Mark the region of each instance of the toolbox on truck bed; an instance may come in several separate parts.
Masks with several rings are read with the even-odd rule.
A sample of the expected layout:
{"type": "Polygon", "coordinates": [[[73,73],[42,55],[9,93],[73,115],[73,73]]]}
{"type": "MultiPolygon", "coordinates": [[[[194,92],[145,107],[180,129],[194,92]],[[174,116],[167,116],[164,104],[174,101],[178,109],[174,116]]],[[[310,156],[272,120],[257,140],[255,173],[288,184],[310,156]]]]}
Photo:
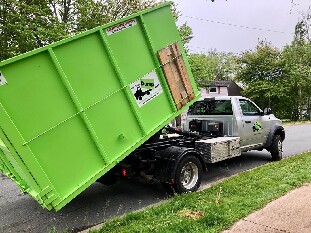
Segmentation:
{"type": "Polygon", "coordinates": [[[165,3],[115,22],[102,26],[2,62],[0,64],[0,141],[0,169],[20,186],[22,191],[32,195],[44,208],[59,210],[143,143],[198,99],[199,95],[171,12],[169,3],[165,3]]]}

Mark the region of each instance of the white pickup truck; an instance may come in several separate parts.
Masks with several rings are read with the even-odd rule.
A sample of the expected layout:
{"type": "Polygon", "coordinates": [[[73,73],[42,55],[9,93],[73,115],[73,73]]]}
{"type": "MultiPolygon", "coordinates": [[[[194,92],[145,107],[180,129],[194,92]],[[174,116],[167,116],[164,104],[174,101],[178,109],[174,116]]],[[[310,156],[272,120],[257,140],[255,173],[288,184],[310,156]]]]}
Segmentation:
{"type": "Polygon", "coordinates": [[[249,99],[242,97],[228,97],[207,98],[196,102],[189,108],[184,129],[182,130],[170,127],[166,127],[166,131],[173,133],[176,136],[166,135],[159,137],[159,133],[155,135],[144,144],[127,157],[111,171],[98,181],[106,184],[116,182],[117,176],[128,177],[139,176],[143,177],[148,181],[160,181],[163,185],[171,191],[179,193],[196,191],[199,187],[201,183],[202,174],[206,170],[206,164],[213,163],[241,155],[242,152],[250,150],[258,150],[267,149],[271,153],[273,161],[282,159],[282,143],[285,138],[285,132],[281,120],[277,119],[268,108],[263,111],[254,103],[249,99]]]}
{"type": "Polygon", "coordinates": [[[273,161],[282,159],[282,142],[285,138],[284,128],[282,126],[282,121],[275,117],[270,109],[261,110],[254,102],[244,97],[235,97],[223,96],[225,97],[206,98],[193,104],[189,109],[186,120],[185,130],[196,131],[202,133],[206,132],[216,136],[220,136],[239,137],[241,150],[242,151],[267,149],[271,153],[273,161]]]}

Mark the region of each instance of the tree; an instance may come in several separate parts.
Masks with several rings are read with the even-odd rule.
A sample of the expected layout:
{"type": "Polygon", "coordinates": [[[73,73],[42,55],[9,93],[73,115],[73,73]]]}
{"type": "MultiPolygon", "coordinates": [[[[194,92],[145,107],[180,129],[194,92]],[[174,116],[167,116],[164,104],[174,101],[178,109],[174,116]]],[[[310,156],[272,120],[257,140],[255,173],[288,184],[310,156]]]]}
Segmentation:
{"type": "Polygon", "coordinates": [[[152,7],[159,3],[155,0],[88,0],[49,0],[49,5],[52,10],[53,8],[53,16],[62,24],[66,25],[66,29],[68,33],[75,33],[90,29],[122,18],[147,8],[152,7]]]}
{"type": "MultiPolygon", "coordinates": [[[[149,0],[1,0],[0,5],[0,47],[1,45],[0,61],[51,43],[72,35],[107,23],[135,13],[142,10],[156,5],[165,1],[149,0]]],[[[172,5],[173,13],[177,20],[179,14],[174,5],[172,5]]],[[[189,29],[186,25],[181,30],[187,29],[185,35],[189,29]]]]}
{"type": "Polygon", "coordinates": [[[295,27],[295,31],[294,42],[299,42],[304,41],[311,42],[311,6],[306,13],[302,13],[302,19],[298,21],[298,22],[295,27]]]}
{"type": "Polygon", "coordinates": [[[295,39],[292,44],[285,47],[286,48],[282,51],[274,47],[269,42],[260,42],[257,46],[254,52],[250,51],[244,52],[239,60],[241,68],[237,78],[244,84],[244,95],[252,99],[262,107],[271,106],[280,118],[288,118],[295,120],[303,118],[303,112],[307,109],[310,104],[311,88],[311,44],[308,42],[298,43],[295,39]]]}
{"type": "Polygon", "coordinates": [[[244,95],[252,99],[261,107],[272,107],[277,112],[284,115],[283,110],[289,107],[284,108],[284,106],[288,101],[288,94],[287,85],[284,84],[288,74],[286,72],[286,64],[282,56],[282,52],[278,49],[272,46],[269,42],[261,41],[257,46],[255,51],[247,51],[243,53],[239,59],[240,68],[237,78],[243,83],[244,87],[243,95],[244,95]]]}
{"type": "Polygon", "coordinates": [[[43,46],[53,41],[63,38],[66,34],[62,27],[53,16],[51,10],[48,6],[46,1],[40,0],[2,0],[0,3],[0,44],[1,50],[0,57],[0,61],[7,58],[20,54],[35,48],[43,46]]]}
{"type": "Polygon", "coordinates": [[[189,62],[195,79],[199,86],[204,86],[208,83],[215,80],[233,80],[236,75],[238,65],[237,64],[237,56],[232,53],[217,52],[216,50],[211,50],[206,54],[200,53],[202,54],[189,54],[189,62]]]}
{"type": "Polygon", "coordinates": [[[283,56],[287,63],[288,74],[289,74],[288,82],[290,82],[290,91],[296,97],[292,99],[292,119],[300,119],[304,118],[304,112],[308,111],[308,118],[311,119],[311,55],[310,24],[311,18],[309,13],[309,17],[297,23],[295,32],[295,36],[293,41],[291,45],[286,46],[283,52],[283,56]]]}
{"type": "Polygon", "coordinates": [[[186,23],[183,24],[183,25],[178,28],[179,33],[181,38],[182,43],[183,41],[184,47],[187,53],[189,53],[189,51],[187,45],[193,37],[193,35],[192,28],[186,23]]]}
{"type": "Polygon", "coordinates": [[[290,102],[292,107],[291,112],[291,118],[296,120],[305,118],[303,113],[308,110],[310,120],[310,108],[311,86],[311,43],[296,43],[295,41],[290,45],[286,46],[283,52],[283,57],[286,62],[286,66],[288,77],[285,83],[289,92],[290,98],[288,98],[290,102]]]}
{"type": "Polygon", "coordinates": [[[214,64],[214,60],[210,59],[207,55],[203,54],[190,54],[188,58],[189,60],[190,66],[195,80],[198,86],[203,87],[204,87],[205,83],[207,83],[213,80],[214,73],[214,69],[215,65],[214,64]]]}

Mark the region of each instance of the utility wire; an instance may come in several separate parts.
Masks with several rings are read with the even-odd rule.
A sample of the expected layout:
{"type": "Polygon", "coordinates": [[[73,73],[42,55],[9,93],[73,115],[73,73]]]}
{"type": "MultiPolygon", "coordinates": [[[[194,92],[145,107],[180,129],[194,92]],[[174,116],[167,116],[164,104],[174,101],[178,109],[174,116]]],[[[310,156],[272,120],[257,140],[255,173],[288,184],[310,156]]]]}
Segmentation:
{"type": "Polygon", "coordinates": [[[216,50],[218,49],[211,48],[207,49],[209,48],[196,46],[191,45],[187,45],[188,49],[193,52],[198,52],[196,49],[202,50],[200,52],[205,52],[209,53],[214,51],[212,50],[215,50],[218,52],[231,53],[236,55],[240,55],[240,53],[232,52],[218,51],[216,50]]]}
{"type": "Polygon", "coordinates": [[[189,45],[186,46],[190,48],[188,49],[191,50],[193,52],[197,52],[196,49],[202,50],[199,52],[207,52],[208,53],[212,51],[214,49],[210,49],[202,47],[195,46],[189,45]]]}
{"type": "Polygon", "coordinates": [[[219,24],[224,25],[235,27],[243,28],[247,29],[263,31],[278,33],[285,34],[293,34],[295,33],[290,33],[286,32],[273,30],[269,29],[265,29],[256,27],[253,27],[241,25],[229,23],[227,23],[219,21],[212,20],[199,18],[198,17],[188,16],[184,16],[184,17],[193,19],[206,22],[219,24]]]}
{"type": "MultiPolygon", "coordinates": [[[[208,53],[213,52],[214,49],[212,48],[200,47],[197,46],[187,45],[188,49],[192,52],[196,53],[200,52],[205,54],[208,53]],[[201,51],[197,51],[197,49],[199,50],[201,51]]],[[[238,53],[239,52],[230,52],[222,51],[217,51],[217,50],[216,48],[215,50],[218,52],[230,53],[233,54],[237,56],[241,55],[242,52],[238,53]]]]}

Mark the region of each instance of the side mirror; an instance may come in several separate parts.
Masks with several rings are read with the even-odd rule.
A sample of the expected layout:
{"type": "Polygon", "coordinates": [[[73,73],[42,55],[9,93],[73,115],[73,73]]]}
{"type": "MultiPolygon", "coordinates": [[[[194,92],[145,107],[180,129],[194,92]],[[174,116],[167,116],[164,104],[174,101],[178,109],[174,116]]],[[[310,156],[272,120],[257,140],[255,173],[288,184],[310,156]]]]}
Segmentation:
{"type": "Polygon", "coordinates": [[[273,114],[273,112],[271,108],[265,108],[264,111],[264,115],[268,115],[273,114]]]}

